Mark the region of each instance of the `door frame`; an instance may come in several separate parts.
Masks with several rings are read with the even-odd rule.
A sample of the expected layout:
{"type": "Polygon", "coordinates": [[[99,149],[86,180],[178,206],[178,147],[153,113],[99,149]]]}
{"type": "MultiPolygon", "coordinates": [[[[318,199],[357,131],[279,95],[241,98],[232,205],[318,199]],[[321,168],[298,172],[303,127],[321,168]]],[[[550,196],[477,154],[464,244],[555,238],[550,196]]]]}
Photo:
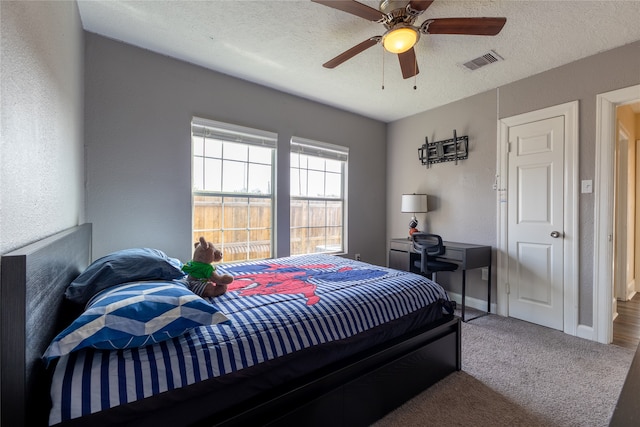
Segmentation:
{"type": "MultiPolygon", "coordinates": [[[[627,262],[626,257],[623,261],[618,253],[619,243],[616,238],[618,223],[618,215],[620,211],[620,204],[622,189],[620,183],[622,179],[628,179],[620,176],[620,161],[622,154],[620,144],[622,141],[626,141],[628,151],[628,146],[631,142],[629,138],[629,133],[621,123],[616,123],[616,138],[614,141],[614,150],[613,183],[614,198],[612,214],[613,218],[612,228],[613,230],[613,244],[612,263],[613,267],[612,286],[612,319],[617,311],[617,300],[621,298],[624,302],[628,300],[627,262]]],[[[627,257],[626,247],[624,253],[627,257]]],[[[624,243],[627,244],[626,238],[624,243]]],[[[625,210],[625,218],[627,213],[625,210]]],[[[624,189],[626,189],[626,182],[624,189]]]]}
{"type": "Polygon", "coordinates": [[[507,284],[509,262],[508,249],[508,211],[507,207],[508,181],[508,131],[510,127],[558,116],[564,116],[565,127],[564,168],[564,236],[563,245],[564,255],[563,324],[565,334],[584,336],[591,334],[591,326],[586,331],[578,323],[578,264],[579,242],[578,199],[578,125],[578,100],[498,120],[497,171],[496,181],[497,187],[497,259],[496,263],[497,291],[497,314],[504,316],[509,316],[507,284]]]}
{"type": "Polygon", "coordinates": [[[611,343],[613,338],[613,285],[612,281],[613,267],[613,204],[614,160],[615,140],[617,132],[616,117],[616,107],[622,105],[636,101],[640,99],[640,85],[636,85],[596,95],[596,154],[594,190],[597,198],[594,203],[594,243],[593,276],[594,280],[593,299],[593,318],[594,340],[606,344],[611,343]]]}

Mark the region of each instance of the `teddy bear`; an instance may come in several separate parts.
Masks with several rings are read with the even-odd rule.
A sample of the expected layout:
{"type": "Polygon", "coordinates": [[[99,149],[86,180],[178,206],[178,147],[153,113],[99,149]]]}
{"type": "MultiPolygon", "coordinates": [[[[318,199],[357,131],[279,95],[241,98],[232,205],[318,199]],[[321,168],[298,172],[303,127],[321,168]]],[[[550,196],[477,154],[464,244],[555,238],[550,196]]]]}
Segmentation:
{"type": "Polygon", "coordinates": [[[188,274],[187,279],[187,284],[191,291],[200,296],[205,297],[216,297],[225,293],[228,285],[234,280],[232,276],[227,274],[221,275],[216,272],[216,268],[212,263],[222,261],[222,252],[214,246],[211,242],[207,242],[205,238],[201,236],[198,242],[195,241],[193,259],[187,263],[183,265],[182,270],[188,274]]]}

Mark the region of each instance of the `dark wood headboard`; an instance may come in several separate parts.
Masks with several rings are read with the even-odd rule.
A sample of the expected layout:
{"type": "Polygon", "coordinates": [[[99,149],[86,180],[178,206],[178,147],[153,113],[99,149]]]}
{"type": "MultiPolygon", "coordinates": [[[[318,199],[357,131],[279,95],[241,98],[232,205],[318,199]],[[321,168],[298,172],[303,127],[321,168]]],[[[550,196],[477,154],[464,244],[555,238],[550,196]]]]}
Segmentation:
{"type": "Polygon", "coordinates": [[[73,320],[79,308],[69,305],[64,298],[65,289],[91,262],[91,224],[84,224],[56,234],[2,256],[0,268],[0,337],[1,413],[0,424],[4,426],[47,425],[50,404],[49,395],[49,378],[41,357],[53,337],[73,320]]]}

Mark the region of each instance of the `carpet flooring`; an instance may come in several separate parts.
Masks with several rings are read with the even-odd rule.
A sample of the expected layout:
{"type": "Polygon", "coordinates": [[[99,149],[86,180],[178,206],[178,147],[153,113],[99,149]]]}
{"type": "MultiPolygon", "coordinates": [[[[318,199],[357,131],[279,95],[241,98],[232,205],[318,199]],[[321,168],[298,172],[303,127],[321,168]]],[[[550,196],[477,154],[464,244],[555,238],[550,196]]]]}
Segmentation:
{"type": "Polygon", "coordinates": [[[635,351],[628,348],[602,344],[568,335],[558,331],[511,318],[489,315],[462,324],[462,371],[453,373],[374,424],[375,427],[418,426],[545,426],[554,427],[575,426],[596,427],[608,425],[635,351]]]}

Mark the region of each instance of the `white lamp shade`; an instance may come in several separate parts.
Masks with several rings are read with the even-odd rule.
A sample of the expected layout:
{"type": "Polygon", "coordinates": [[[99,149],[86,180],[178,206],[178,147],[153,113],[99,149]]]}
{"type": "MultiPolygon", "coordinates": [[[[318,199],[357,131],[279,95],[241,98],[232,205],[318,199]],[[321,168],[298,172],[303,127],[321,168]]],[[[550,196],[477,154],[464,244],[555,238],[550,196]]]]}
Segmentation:
{"type": "Polygon", "coordinates": [[[401,208],[401,212],[406,213],[423,213],[428,212],[427,203],[427,194],[403,194],[402,197],[401,208]]]}

